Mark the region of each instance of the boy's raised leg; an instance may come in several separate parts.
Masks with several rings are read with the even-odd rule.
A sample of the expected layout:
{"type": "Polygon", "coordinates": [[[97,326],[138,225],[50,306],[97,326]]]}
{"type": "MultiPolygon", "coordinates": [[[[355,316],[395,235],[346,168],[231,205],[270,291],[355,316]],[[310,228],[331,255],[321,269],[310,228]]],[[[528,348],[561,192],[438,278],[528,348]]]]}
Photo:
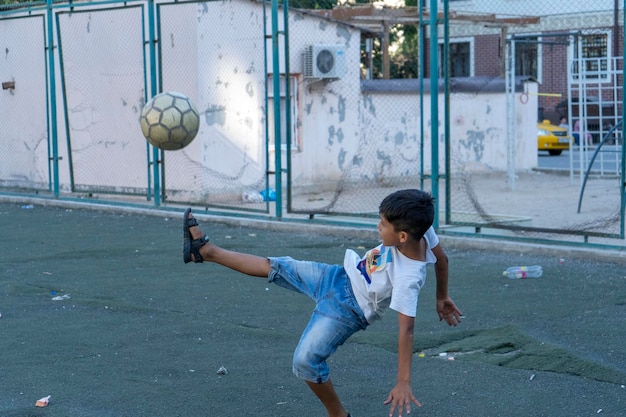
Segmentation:
{"type": "MultiPolygon", "coordinates": [[[[194,249],[190,251],[190,242],[185,242],[184,246],[184,260],[198,261],[194,252],[198,252],[202,259],[198,262],[211,262],[216,263],[247,275],[259,277],[268,277],[270,270],[270,262],[267,258],[224,249],[210,242],[197,224],[197,221],[189,221],[186,219],[194,219],[189,209],[185,213],[186,217],[184,220],[184,229],[189,232],[185,235],[187,240],[193,241],[198,240],[194,249]]],[[[329,417],[350,417],[344,408],[330,380],[324,383],[314,383],[306,381],[310,388],[320,400],[326,408],[329,417]]]]}
{"type": "MultiPolygon", "coordinates": [[[[259,277],[267,277],[270,271],[270,263],[268,258],[223,249],[209,241],[207,239],[198,250],[202,260],[198,261],[193,251],[189,253],[188,245],[184,245],[184,251],[188,251],[185,255],[185,259],[189,258],[195,262],[213,262],[224,266],[247,275],[259,277]]],[[[190,222],[184,218],[184,228],[188,228],[189,233],[191,240],[202,239],[205,235],[196,222],[190,222]]],[[[190,220],[194,218],[190,210],[185,212],[190,220]]]]}

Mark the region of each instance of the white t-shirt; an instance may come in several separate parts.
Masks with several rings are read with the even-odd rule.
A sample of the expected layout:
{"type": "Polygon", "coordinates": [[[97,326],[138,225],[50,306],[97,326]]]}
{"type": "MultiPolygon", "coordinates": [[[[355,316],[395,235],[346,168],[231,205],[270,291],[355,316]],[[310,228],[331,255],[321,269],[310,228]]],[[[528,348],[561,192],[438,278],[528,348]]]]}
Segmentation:
{"type": "Polygon", "coordinates": [[[344,261],[344,267],[351,282],[356,299],[369,324],[383,317],[384,310],[388,307],[407,316],[415,317],[419,293],[424,284],[427,272],[427,265],[437,262],[437,260],[431,249],[439,244],[439,240],[432,226],[424,235],[427,247],[426,254],[426,261],[420,261],[411,259],[402,254],[396,247],[387,247],[382,244],[366,252],[365,256],[361,258],[355,251],[348,249],[345,254],[344,261]]]}

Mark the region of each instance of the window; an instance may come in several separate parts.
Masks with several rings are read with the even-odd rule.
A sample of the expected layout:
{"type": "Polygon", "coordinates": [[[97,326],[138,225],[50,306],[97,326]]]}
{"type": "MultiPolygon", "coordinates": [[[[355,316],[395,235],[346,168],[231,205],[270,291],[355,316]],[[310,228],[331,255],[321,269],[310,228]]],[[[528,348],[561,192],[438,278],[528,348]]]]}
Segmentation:
{"type": "Polygon", "coordinates": [[[582,68],[586,80],[608,79],[610,70],[610,38],[608,33],[595,33],[593,34],[586,34],[575,38],[572,48],[573,63],[572,68],[572,75],[574,79],[579,79],[582,68]]]}
{"type": "MultiPolygon", "coordinates": [[[[473,76],[474,71],[473,54],[473,40],[464,40],[456,39],[450,41],[448,49],[449,53],[449,67],[450,77],[468,77],[473,76]]],[[[443,63],[444,59],[443,52],[444,54],[443,42],[441,42],[439,48],[440,62],[443,63]]],[[[443,65],[440,65],[440,76],[443,77],[443,65]]]]}
{"type": "Polygon", "coordinates": [[[540,40],[537,36],[515,39],[515,76],[531,76],[540,82],[539,63],[539,44],[540,40]]]}
{"type": "MultiPolygon", "coordinates": [[[[291,105],[290,113],[291,121],[290,131],[291,135],[291,150],[299,150],[299,139],[297,135],[297,95],[297,76],[290,76],[289,90],[291,105]]],[[[270,151],[275,149],[274,130],[274,100],[273,77],[270,73],[268,77],[267,89],[268,97],[268,130],[270,151]]],[[[287,130],[286,121],[286,102],[287,94],[286,90],[285,75],[280,75],[280,104],[281,112],[280,116],[281,130],[281,149],[285,151],[286,147],[287,130]]]]}

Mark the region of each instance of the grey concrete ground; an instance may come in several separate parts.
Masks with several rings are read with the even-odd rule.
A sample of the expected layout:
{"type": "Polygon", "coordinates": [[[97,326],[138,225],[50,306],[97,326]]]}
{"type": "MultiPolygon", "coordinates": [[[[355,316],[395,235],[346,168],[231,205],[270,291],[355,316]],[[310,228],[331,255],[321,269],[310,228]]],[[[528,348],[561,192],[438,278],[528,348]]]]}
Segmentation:
{"type": "MultiPolygon", "coordinates": [[[[305,385],[291,374],[291,355],[313,306],[308,299],[257,279],[242,276],[216,265],[184,265],[181,258],[181,209],[161,212],[75,205],[22,207],[22,203],[9,199],[0,204],[0,417],[45,416],[302,416],[324,416],[323,409],[305,385]],[[47,408],[34,407],[36,400],[51,395],[47,408]]],[[[460,327],[450,328],[437,321],[434,305],[434,276],[432,269],[422,295],[416,325],[412,386],[423,406],[411,414],[417,416],[626,416],[626,326],[626,273],[620,251],[575,250],[500,242],[444,238],[450,260],[450,293],[466,316],[460,327]],[[509,280],[501,272],[513,264],[542,264],[545,274],[539,279],[509,280]]],[[[351,338],[331,359],[331,373],[341,397],[354,417],[388,416],[383,401],[396,380],[396,321],[391,310],[383,320],[351,338]]],[[[300,225],[277,225],[235,219],[217,222],[209,216],[199,216],[212,239],[225,247],[265,255],[284,255],[332,263],[341,262],[346,247],[362,250],[377,244],[376,233],[332,228],[332,232],[300,225]]]]}

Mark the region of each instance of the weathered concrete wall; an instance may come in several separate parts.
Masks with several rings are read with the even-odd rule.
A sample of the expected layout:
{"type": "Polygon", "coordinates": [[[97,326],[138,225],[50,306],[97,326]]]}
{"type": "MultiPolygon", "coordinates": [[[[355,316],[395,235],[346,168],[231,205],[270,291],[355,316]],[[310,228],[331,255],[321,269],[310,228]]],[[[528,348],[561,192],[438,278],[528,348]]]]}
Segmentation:
{"type": "Polygon", "coordinates": [[[46,72],[42,22],[43,16],[33,16],[20,19],[4,20],[0,26],[0,83],[13,83],[14,88],[0,89],[0,180],[17,185],[30,182],[47,185],[48,172],[47,168],[48,154],[46,128],[46,72]]]}
{"type": "MultiPolygon", "coordinates": [[[[210,173],[223,183],[235,179],[242,189],[264,177],[266,171],[265,150],[265,88],[268,73],[273,76],[269,14],[264,22],[262,4],[245,1],[231,1],[167,5],[162,10],[160,49],[163,61],[160,67],[163,89],[183,92],[191,97],[201,113],[202,124],[197,139],[186,150],[166,153],[166,182],[171,189],[202,191],[212,186],[207,179],[210,173]]],[[[289,17],[289,67],[296,80],[295,101],[298,146],[292,150],[292,179],[295,187],[337,183],[348,170],[355,171],[350,180],[390,179],[414,174],[423,155],[425,173],[431,169],[430,95],[424,96],[424,137],[420,138],[419,94],[415,91],[362,91],[360,72],[360,31],[353,27],[293,11],[289,17]],[[345,74],[334,80],[310,80],[303,77],[302,53],[311,44],[339,44],[345,48],[345,74]]],[[[148,185],[147,149],[138,122],[145,87],[142,34],[139,7],[127,13],[123,10],[65,15],[61,20],[65,58],[66,82],[74,177],[81,184],[118,188],[141,188],[148,185]],[[128,31],[130,22],[135,22],[131,36],[128,31]]],[[[451,96],[451,150],[454,169],[507,170],[506,103],[504,93],[480,93],[451,96]]],[[[536,96],[531,94],[526,104],[516,106],[515,169],[526,170],[536,167],[536,96]]],[[[64,119],[60,67],[57,61],[58,137],[61,187],[67,189],[71,178],[64,119]]],[[[36,173],[19,173],[25,177],[46,178],[49,160],[43,155],[30,165],[36,173]]],[[[25,66],[20,75],[35,80],[43,69],[25,66]]],[[[443,170],[444,145],[442,125],[439,120],[439,162],[443,170]]],[[[12,124],[0,113],[0,122],[4,127],[12,124]]],[[[284,72],[283,51],[277,72],[284,72]]],[[[12,75],[0,65],[0,75],[12,75]]],[[[15,158],[12,154],[0,153],[0,158],[15,158]]],[[[443,110],[443,94],[438,104],[443,110]]],[[[278,45],[284,50],[284,37],[278,45]]],[[[279,31],[285,29],[280,18],[279,31]]]]}

